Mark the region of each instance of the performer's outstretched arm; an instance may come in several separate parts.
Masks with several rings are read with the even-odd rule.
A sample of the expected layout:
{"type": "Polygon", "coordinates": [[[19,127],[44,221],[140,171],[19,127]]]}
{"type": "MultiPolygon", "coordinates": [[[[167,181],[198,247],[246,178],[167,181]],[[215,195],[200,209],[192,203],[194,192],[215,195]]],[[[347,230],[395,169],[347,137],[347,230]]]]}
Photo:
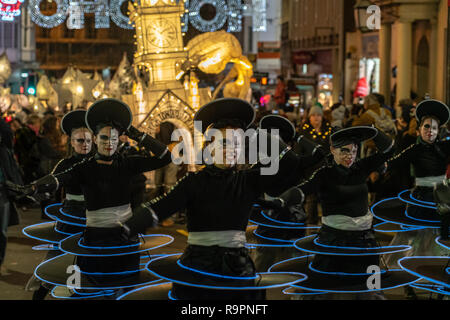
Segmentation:
{"type": "Polygon", "coordinates": [[[127,133],[126,133],[128,137],[138,142],[140,146],[144,147],[147,151],[151,151],[155,156],[133,156],[127,157],[130,165],[130,169],[132,172],[139,173],[154,170],[165,166],[169,164],[171,160],[171,153],[165,144],[146,134],[136,129],[135,127],[131,126],[127,133]]]}

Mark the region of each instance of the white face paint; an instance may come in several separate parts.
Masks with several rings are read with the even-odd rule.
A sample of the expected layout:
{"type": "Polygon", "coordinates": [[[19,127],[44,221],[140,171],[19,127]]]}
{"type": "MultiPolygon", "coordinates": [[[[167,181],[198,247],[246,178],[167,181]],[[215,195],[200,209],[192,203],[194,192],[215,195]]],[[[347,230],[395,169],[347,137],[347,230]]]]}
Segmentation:
{"type": "Polygon", "coordinates": [[[91,133],[88,129],[82,128],[81,129],[77,129],[72,132],[71,137],[71,144],[75,152],[79,154],[83,154],[83,155],[87,154],[91,151],[92,145],[92,135],[91,133]]]}
{"type": "Polygon", "coordinates": [[[423,122],[419,129],[419,132],[421,137],[424,142],[432,144],[436,139],[438,135],[439,131],[439,125],[437,121],[435,119],[431,118],[426,118],[423,122]]]}
{"type": "Polygon", "coordinates": [[[222,128],[224,129],[219,129],[221,134],[217,135],[214,140],[211,146],[213,151],[212,154],[214,158],[214,164],[220,167],[224,167],[229,168],[237,164],[240,156],[244,149],[243,141],[238,133],[238,131],[231,128],[222,128]]]}
{"type": "Polygon", "coordinates": [[[331,147],[330,150],[336,163],[345,167],[350,168],[354,163],[357,155],[358,147],[354,144],[350,144],[348,145],[347,145],[335,148],[336,147],[331,147]]]}
{"type": "Polygon", "coordinates": [[[98,153],[104,156],[109,156],[113,155],[116,151],[118,146],[119,140],[119,131],[109,126],[108,126],[101,129],[98,133],[95,138],[95,142],[97,146],[98,153]]]}

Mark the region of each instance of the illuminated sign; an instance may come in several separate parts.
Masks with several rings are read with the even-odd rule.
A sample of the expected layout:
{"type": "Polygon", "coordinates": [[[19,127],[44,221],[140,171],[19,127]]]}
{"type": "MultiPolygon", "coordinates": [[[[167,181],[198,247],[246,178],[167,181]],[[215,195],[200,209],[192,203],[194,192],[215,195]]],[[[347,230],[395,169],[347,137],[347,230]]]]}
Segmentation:
{"type": "Polygon", "coordinates": [[[20,15],[21,13],[20,7],[24,0],[0,0],[0,20],[5,21],[13,21],[15,17],[20,15]]]}

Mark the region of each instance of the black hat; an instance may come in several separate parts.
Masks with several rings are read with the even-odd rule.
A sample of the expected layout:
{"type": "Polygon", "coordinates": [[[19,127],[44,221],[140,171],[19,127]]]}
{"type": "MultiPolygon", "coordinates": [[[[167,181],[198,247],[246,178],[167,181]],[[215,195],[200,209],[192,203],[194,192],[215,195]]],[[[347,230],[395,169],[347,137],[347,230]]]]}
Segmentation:
{"type": "Polygon", "coordinates": [[[87,110],[75,110],[65,114],[61,121],[61,129],[63,133],[67,135],[71,135],[72,130],[79,128],[87,128],[87,125],[85,121],[86,111],[87,110]]]}
{"type": "Polygon", "coordinates": [[[202,121],[202,133],[204,133],[209,126],[221,120],[229,119],[230,120],[236,119],[241,120],[246,128],[254,121],[255,116],[255,112],[251,104],[244,100],[236,98],[221,98],[208,103],[200,108],[194,116],[194,121],[202,121]]]}
{"type": "Polygon", "coordinates": [[[415,113],[416,113],[416,118],[419,124],[424,116],[433,116],[439,119],[440,125],[445,125],[450,118],[450,111],[447,105],[440,101],[432,99],[428,99],[421,102],[417,105],[415,113]]]}
{"type": "Polygon", "coordinates": [[[331,145],[336,148],[344,146],[350,144],[354,144],[358,145],[364,141],[374,138],[378,133],[377,129],[373,127],[365,126],[359,126],[355,127],[345,128],[333,133],[330,137],[331,145]]]}
{"type": "Polygon", "coordinates": [[[296,132],[293,123],[284,117],[277,115],[266,115],[260,120],[259,127],[266,130],[273,129],[278,129],[280,136],[284,142],[289,142],[293,140],[296,132]]]}
{"type": "Polygon", "coordinates": [[[132,123],[132,114],[130,109],[128,105],[121,101],[116,99],[110,98],[106,98],[94,102],[88,110],[85,117],[87,126],[95,133],[98,125],[104,123],[112,126],[119,130],[119,133],[122,133],[129,129],[132,123]]]}

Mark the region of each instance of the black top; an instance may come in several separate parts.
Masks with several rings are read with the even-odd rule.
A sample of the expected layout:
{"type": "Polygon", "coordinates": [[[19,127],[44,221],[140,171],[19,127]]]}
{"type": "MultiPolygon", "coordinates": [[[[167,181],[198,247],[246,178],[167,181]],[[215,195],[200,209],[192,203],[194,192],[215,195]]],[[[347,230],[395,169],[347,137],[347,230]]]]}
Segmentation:
{"type": "Polygon", "coordinates": [[[419,136],[417,143],[410,146],[400,153],[389,159],[388,164],[394,167],[402,166],[403,167],[412,164],[415,176],[419,177],[440,176],[445,174],[448,161],[447,160],[448,156],[450,156],[450,140],[438,141],[432,144],[426,143],[419,136]]]}
{"type": "Polygon", "coordinates": [[[153,170],[167,165],[171,160],[171,155],[168,151],[162,159],[156,157],[134,156],[123,157],[119,155],[116,155],[111,165],[98,163],[94,156],[83,160],[65,171],[54,175],[60,184],[65,185],[80,185],[85,198],[87,210],[96,210],[109,207],[121,206],[130,203],[132,188],[131,181],[136,174],[153,170]]]}
{"type": "Polygon", "coordinates": [[[181,209],[186,209],[187,223],[188,232],[236,230],[245,231],[252,206],[263,193],[275,194],[288,188],[286,178],[301,174],[302,160],[293,152],[289,150],[279,162],[279,169],[275,175],[261,175],[259,167],[245,170],[221,169],[211,165],[196,173],[189,173],[181,179],[177,183],[168,193],[149,202],[148,206],[152,208],[161,221],[181,209]]]}
{"type": "Polygon", "coordinates": [[[323,210],[323,216],[334,215],[346,215],[352,217],[357,217],[366,215],[368,211],[368,189],[366,181],[370,173],[374,171],[386,161],[392,154],[390,151],[385,153],[378,153],[372,156],[357,161],[349,168],[339,165],[333,160],[332,164],[324,166],[315,171],[310,178],[298,186],[305,194],[317,193],[323,210]]]}

